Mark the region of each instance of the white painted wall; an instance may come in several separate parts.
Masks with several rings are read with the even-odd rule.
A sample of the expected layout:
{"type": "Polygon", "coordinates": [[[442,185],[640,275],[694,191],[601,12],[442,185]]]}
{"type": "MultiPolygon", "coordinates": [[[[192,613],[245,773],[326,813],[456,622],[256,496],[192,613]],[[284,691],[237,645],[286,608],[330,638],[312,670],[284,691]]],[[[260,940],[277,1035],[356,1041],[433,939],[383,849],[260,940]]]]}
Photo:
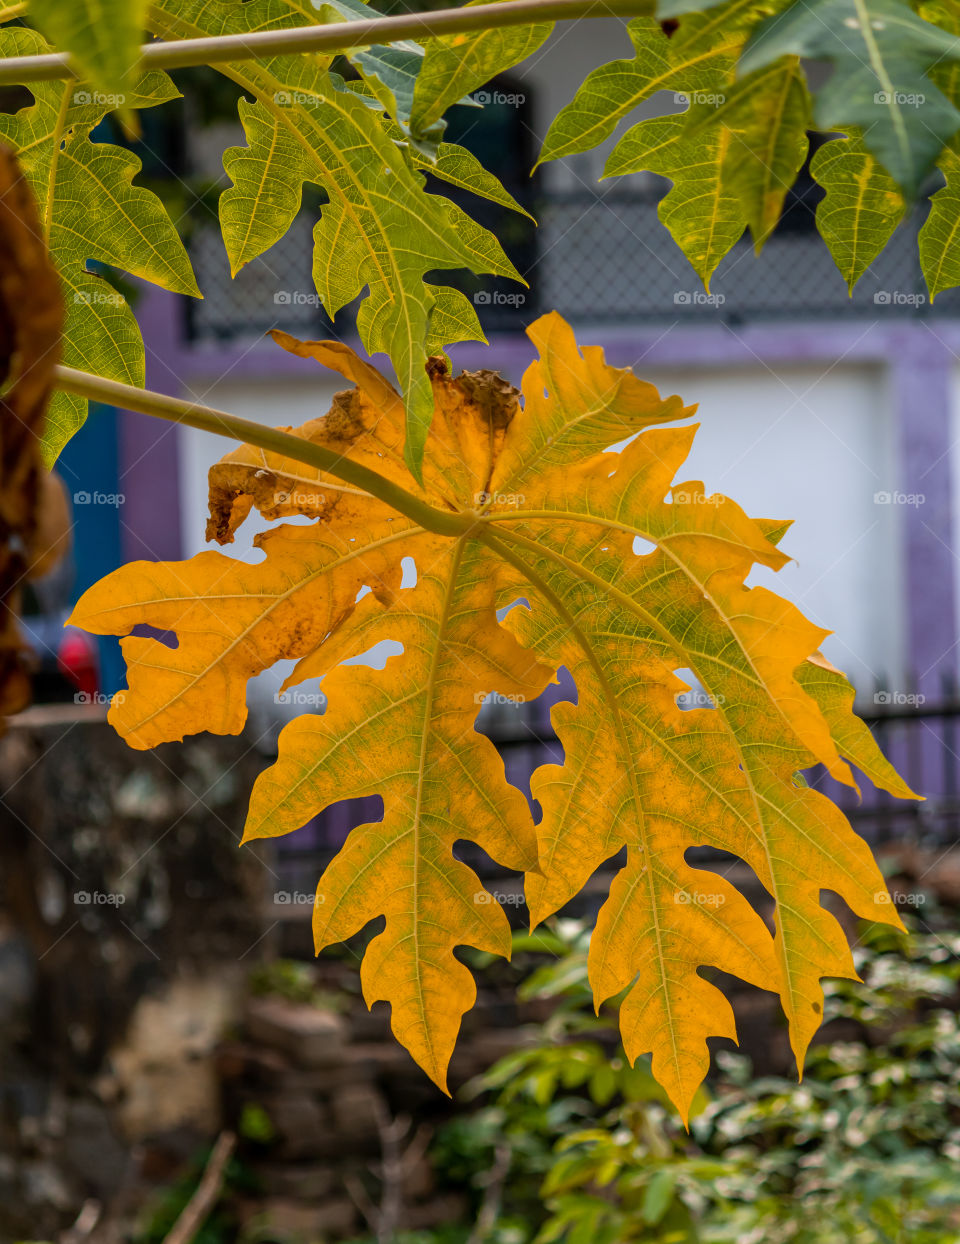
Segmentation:
{"type": "MultiPolygon", "coordinates": [[[[796,520],[781,546],[794,560],[778,574],[760,570],[753,578],[795,602],[815,623],[835,632],[824,644],[825,653],[869,695],[878,677],[899,685],[904,676],[899,522],[903,507],[874,503],[875,493],[897,491],[892,424],[882,368],[796,366],[774,374],[759,364],[751,369],[636,369],[665,394],[679,392],[686,402],[700,402],[698,438],[679,479],[701,479],[709,492],[725,492],[753,515],[796,520]]],[[[298,424],[327,410],[332,394],[344,384],[337,376],[327,381],[319,370],[316,383],[290,380],[282,385],[226,379],[206,392],[206,403],[271,425],[298,424]]],[[[187,555],[203,549],[206,514],[206,470],[229,447],[220,437],[182,428],[183,541],[187,555]]],[[[230,555],[260,557],[249,550],[252,535],[265,525],[254,516],[243,525],[230,555]]],[[[960,375],[958,371],[958,437],[960,441],[960,375]]]]}
{"type": "Polygon", "coordinates": [[[856,366],[820,367],[797,366],[772,372],[758,363],[756,369],[671,371],[637,368],[665,394],[677,392],[687,401],[699,402],[700,431],[680,479],[702,479],[708,491],[728,494],[751,515],[795,521],[779,546],[794,559],[777,574],[761,569],[750,578],[793,600],[812,621],[834,632],[823,645],[826,655],[868,695],[879,677],[901,686],[904,671],[899,523],[903,508],[874,502],[875,493],[897,491],[892,417],[882,369],[856,366]]]}

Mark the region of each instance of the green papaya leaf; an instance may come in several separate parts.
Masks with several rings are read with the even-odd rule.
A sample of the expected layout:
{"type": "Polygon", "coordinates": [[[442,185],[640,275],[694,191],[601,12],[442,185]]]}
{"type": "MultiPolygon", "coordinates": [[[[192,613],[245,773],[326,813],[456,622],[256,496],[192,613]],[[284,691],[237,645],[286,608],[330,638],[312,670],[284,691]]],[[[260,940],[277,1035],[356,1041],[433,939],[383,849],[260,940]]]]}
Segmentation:
{"type": "MultiPolygon", "coordinates": [[[[14,149],[37,199],[51,254],[65,287],[66,317],[63,339],[64,363],[107,378],[136,385],[144,384],[144,348],[134,315],[121,293],[87,266],[90,260],[110,265],[177,293],[200,296],[187,253],[159,197],[132,183],[142,164],[130,151],[111,144],[91,141],[90,133],[109,111],[112,105],[89,85],[70,80],[30,83],[35,103],[14,114],[0,114],[0,138],[14,149]]],[[[58,391],[49,406],[43,450],[46,461],[51,464],[86,417],[86,400],[58,391]]],[[[125,94],[130,108],[152,107],[180,96],[167,75],[156,71],[143,74],[125,94]]],[[[0,57],[15,57],[49,52],[49,46],[36,32],[20,27],[0,28],[0,57]]]]}
{"type": "Polygon", "coordinates": [[[730,148],[730,134],[721,128],[692,136],[687,135],[684,114],[642,121],[628,131],[608,159],[603,175],[611,176],[646,170],[672,178],[673,186],[658,204],[658,216],[707,288],[717,265],[743,234],[747,221],[739,200],[723,183],[722,170],[730,148]]]}
{"type": "Polygon", "coordinates": [[[443,143],[439,147],[436,161],[429,162],[414,158],[419,167],[451,185],[470,192],[499,205],[534,219],[503,186],[495,175],[489,172],[472,153],[457,144],[443,143]]]}
{"type": "Polygon", "coordinates": [[[797,57],[784,57],[734,83],[717,106],[706,106],[692,111],[688,129],[691,137],[710,127],[725,126],[731,134],[721,174],[725,189],[733,193],[739,201],[759,252],[779,221],[785,197],[806,157],[811,108],[805,75],[797,57]]]}
{"type": "Polygon", "coordinates": [[[720,174],[730,148],[730,133],[721,126],[711,126],[698,133],[687,133],[688,120],[695,109],[714,107],[723,100],[734,66],[738,34],[721,35],[719,46],[699,36],[707,20],[696,17],[681,40],[668,39],[655,21],[643,18],[629,22],[628,31],[635,48],[635,58],[603,65],[587,77],[571,104],[557,116],[545,140],[540,160],[552,159],[588,149],[608,137],[618,121],[633,112],[638,105],[659,92],[671,90],[689,104],[689,112],[642,120],[626,131],[607,159],[604,177],[649,171],[671,178],[674,186],[658,206],[659,217],[706,286],[718,263],[743,233],[747,220],[736,196],[725,187],[720,174]]]}
{"type": "Polygon", "coordinates": [[[960,146],[954,141],[942,153],[938,166],[945,177],[945,185],[931,196],[929,213],[919,233],[919,251],[921,267],[932,302],[940,292],[960,285],[960,146]]]}
{"type": "Polygon", "coordinates": [[[850,136],[829,141],[818,149],[811,160],[810,172],[826,193],[816,210],[816,225],[851,293],[862,275],[885,247],[905,211],[905,201],[894,180],[868,150],[861,135],[852,130],[850,136]]]}
{"type": "Polygon", "coordinates": [[[634,57],[603,65],[587,77],[572,102],[559,113],[547,134],[539,160],[556,159],[586,150],[609,138],[617,124],[641,104],[662,92],[672,92],[676,103],[686,104],[688,111],[642,120],[626,131],[607,159],[603,176],[621,176],[640,171],[655,172],[672,180],[673,188],[659,204],[658,215],[705,285],[751,220],[762,241],[786,188],[780,183],[797,160],[805,114],[802,90],[791,73],[785,95],[780,81],[755,80],[740,88],[734,81],[736,61],[758,7],[743,0],[728,0],[712,14],[696,13],[684,19],[670,38],[654,19],[637,18],[626,27],[636,50],[634,57]],[[765,95],[763,120],[751,122],[749,96],[765,95]],[[720,113],[729,99],[727,114],[720,113]]]}
{"type": "MultiPolygon", "coordinates": [[[[921,266],[931,301],[941,292],[960,284],[960,257],[958,253],[960,224],[960,144],[955,136],[944,149],[936,163],[946,184],[931,196],[929,213],[919,233],[919,253],[921,266]]],[[[918,7],[920,15],[956,37],[960,32],[960,4],[955,0],[930,0],[918,7]]],[[[953,103],[960,101],[960,62],[942,62],[931,70],[931,76],[936,84],[953,103]]]]}
{"type": "MultiPolygon", "coordinates": [[[[543,44],[553,29],[553,22],[542,22],[527,26],[514,26],[433,38],[426,43],[424,62],[415,85],[410,122],[413,132],[423,132],[435,124],[452,104],[465,101],[460,98],[526,59],[543,44]]],[[[470,0],[471,5],[482,0],[470,0]]]]}

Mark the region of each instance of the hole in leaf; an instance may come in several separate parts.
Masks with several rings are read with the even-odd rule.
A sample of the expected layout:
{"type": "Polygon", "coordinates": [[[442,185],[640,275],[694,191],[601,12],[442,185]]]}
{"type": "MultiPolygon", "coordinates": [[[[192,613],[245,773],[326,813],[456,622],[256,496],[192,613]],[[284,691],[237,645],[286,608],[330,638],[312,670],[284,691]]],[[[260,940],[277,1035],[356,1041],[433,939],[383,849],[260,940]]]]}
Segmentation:
{"type": "Polygon", "coordinates": [[[179,645],[179,638],[175,631],[156,628],[147,624],[138,624],[131,630],[130,635],[137,637],[154,639],[171,649],[177,649],[179,645]]]}
{"type": "Polygon", "coordinates": [[[364,666],[378,670],[383,670],[388,660],[393,657],[401,654],[404,650],[402,643],[395,640],[381,640],[364,652],[340,663],[344,666],[364,666]]]}
{"type": "Polygon", "coordinates": [[[497,609],[496,617],[498,621],[502,622],[513,609],[520,606],[530,609],[528,598],[518,598],[507,605],[497,609]]]}
{"type": "Polygon", "coordinates": [[[603,451],[605,453],[620,453],[640,435],[640,432],[636,432],[606,447],[603,451]]]}
{"type": "Polygon", "coordinates": [[[676,696],[676,702],[679,708],[684,711],[689,711],[697,709],[716,710],[717,704],[715,700],[702,686],[693,671],[688,668],[677,668],[673,673],[687,684],[687,689],[676,696]]]}
{"type": "Polygon", "coordinates": [[[550,712],[554,705],[566,701],[576,703],[576,688],[572,677],[564,667],[557,672],[557,681],[548,685],[538,698],[524,703],[511,703],[507,696],[488,695],[479,705],[474,728],[494,743],[504,763],[506,780],[523,793],[529,804],[536,822],[542,818],[542,812],[531,791],[530,778],[533,770],[543,764],[564,764],[564,747],[554,735],[550,712]]]}

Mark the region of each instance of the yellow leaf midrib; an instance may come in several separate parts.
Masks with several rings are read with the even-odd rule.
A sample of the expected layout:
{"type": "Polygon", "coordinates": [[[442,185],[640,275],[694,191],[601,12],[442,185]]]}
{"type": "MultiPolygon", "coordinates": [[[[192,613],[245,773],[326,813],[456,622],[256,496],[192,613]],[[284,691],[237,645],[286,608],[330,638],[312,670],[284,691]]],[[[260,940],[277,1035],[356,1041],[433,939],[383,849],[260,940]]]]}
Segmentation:
{"type": "Polygon", "coordinates": [[[428,741],[433,724],[432,708],[443,641],[441,637],[448,621],[456,587],[457,575],[465,549],[465,537],[460,537],[455,542],[447,581],[445,585],[435,644],[432,651],[428,680],[425,692],[423,722],[421,730],[414,817],[413,880],[413,938],[415,951],[417,1004],[422,1028],[433,1065],[440,1071],[422,989],[418,911],[419,907],[420,827],[426,769],[425,765],[428,741]]]}
{"type": "Polygon", "coordinates": [[[49,245],[54,213],[54,198],[59,158],[63,144],[62,140],[74,87],[73,79],[69,79],[62,84],[63,91],[59,108],[52,132],[42,137],[52,142],[52,149],[48,177],[47,193],[43,214],[43,227],[45,240],[49,245]]]}
{"type": "MultiPolygon", "coordinates": [[[[552,605],[576,637],[581,648],[592,667],[610,711],[630,781],[633,804],[636,811],[638,836],[646,857],[650,857],[649,844],[645,830],[645,818],[637,780],[636,768],[631,762],[627,736],[623,724],[620,706],[615,692],[599,659],[575,619],[561,599],[545,581],[520,558],[499,544],[496,536],[489,541],[490,546],[520,571],[552,605]]],[[[649,878],[648,889],[657,947],[657,961],[660,966],[661,987],[670,1021],[668,1025],[674,1064],[678,1082],[682,1083],[675,1025],[672,1018],[673,1010],[666,978],[665,959],[657,896],[653,883],[652,871],[648,868],[645,873],[649,878]]]]}

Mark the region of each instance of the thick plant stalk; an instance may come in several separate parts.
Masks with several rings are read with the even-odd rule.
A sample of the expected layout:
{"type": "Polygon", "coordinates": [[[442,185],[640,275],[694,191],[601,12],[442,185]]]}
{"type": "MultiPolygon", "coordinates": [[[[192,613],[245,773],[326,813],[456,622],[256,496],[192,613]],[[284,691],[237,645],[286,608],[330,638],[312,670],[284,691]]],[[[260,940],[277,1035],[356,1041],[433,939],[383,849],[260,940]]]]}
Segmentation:
{"type": "Polygon", "coordinates": [[[444,511],[432,506],[366,467],[321,446],[276,429],[193,402],[164,395],[60,365],[55,370],[55,381],[58,388],[92,400],[194,427],[242,442],[246,442],[321,470],[378,498],[428,531],[450,536],[465,534],[479,521],[477,515],[444,511]]]}
{"type": "MultiPolygon", "coordinates": [[[[140,65],[143,69],[169,69],[308,52],[341,52],[353,48],[440,35],[466,33],[552,20],[651,15],[654,7],[651,0],[509,0],[505,2],[280,30],[150,43],[142,46],[140,65]]],[[[0,63],[0,85],[82,77],[69,54],[52,53],[40,55],[9,58],[0,63]]]]}

